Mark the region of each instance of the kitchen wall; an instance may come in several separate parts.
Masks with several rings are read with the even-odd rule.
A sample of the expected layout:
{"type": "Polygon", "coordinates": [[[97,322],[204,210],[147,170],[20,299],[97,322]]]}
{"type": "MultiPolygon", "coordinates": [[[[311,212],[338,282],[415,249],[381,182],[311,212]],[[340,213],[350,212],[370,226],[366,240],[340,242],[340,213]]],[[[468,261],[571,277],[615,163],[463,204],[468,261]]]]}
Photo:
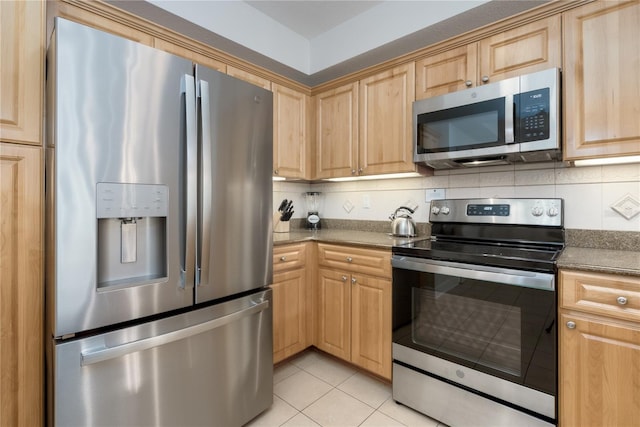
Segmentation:
{"type": "Polygon", "coordinates": [[[524,164],[450,171],[437,171],[434,176],[402,179],[315,183],[274,182],[274,204],[276,208],[283,198],[294,200],[295,211],[294,218],[303,218],[306,210],[302,194],[306,191],[321,191],[324,195],[321,216],[325,218],[384,221],[399,206],[408,202],[419,206],[414,218],[420,222],[427,222],[429,205],[425,201],[427,190],[436,188],[445,189],[445,198],[496,197],[530,197],[563,198],[565,202],[565,227],[572,229],[631,231],[640,232],[640,213],[628,219],[611,208],[615,206],[628,216],[640,210],[640,164],[584,167],[568,167],[559,162],[551,163],[524,164]],[[349,204],[353,208],[348,211],[349,204]]]}

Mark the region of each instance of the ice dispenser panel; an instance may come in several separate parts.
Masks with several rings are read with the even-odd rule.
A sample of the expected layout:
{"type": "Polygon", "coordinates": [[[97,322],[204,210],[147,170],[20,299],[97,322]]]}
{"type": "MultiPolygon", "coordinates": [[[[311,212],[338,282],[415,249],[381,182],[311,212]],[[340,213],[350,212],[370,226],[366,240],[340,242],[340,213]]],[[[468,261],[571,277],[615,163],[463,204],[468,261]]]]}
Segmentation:
{"type": "Polygon", "coordinates": [[[154,282],[167,277],[167,251],[166,232],[168,209],[168,188],[164,185],[111,183],[97,183],[98,257],[98,288],[134,286],[154,282]]]}

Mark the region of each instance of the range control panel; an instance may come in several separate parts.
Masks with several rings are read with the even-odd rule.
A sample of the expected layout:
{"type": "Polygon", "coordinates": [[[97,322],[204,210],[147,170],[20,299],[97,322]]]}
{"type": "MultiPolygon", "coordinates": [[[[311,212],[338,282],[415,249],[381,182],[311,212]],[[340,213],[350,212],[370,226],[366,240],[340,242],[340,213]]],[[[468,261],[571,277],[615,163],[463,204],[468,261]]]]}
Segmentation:
{"type": "Polygon", "coordinates": [[[430,222],[492,223],[499,224],[557,226],[563,226],[563,199],[514,198],[510,199],[490,198],[492,199],[452,199],[432,200],[429,218],[430,222]]]}

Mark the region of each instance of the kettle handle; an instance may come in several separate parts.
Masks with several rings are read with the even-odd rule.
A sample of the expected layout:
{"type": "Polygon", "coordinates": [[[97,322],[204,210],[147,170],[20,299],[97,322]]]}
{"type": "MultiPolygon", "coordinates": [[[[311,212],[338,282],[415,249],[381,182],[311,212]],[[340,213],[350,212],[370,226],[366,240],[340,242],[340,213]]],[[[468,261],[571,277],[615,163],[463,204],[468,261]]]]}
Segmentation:
{"type": "Polygon", "coordinates": [[[402,206],[398,207],[394,213],[394,216],[398,211],[403,209],[409,211],[412,215],[415,211],[414,210],[408,207],[402,206]]]}

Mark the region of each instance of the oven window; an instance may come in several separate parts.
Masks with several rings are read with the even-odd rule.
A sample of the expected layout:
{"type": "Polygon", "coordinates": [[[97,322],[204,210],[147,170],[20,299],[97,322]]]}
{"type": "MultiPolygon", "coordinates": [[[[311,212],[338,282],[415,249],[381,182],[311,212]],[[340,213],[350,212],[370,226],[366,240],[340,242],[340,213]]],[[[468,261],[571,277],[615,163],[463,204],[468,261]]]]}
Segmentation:
{"type": "Polygon", "coordinates": [[[393,300],[394,333],[393,341],[440,358],[555,395],[556,377],[555,293],[553,292],[445,275],[394,269],[393,300]]]}
{"type": "Polygon", "coordinates": [[[505,144],[505,130],[504,126],[505,102],[504,97],[491,100],[429,113],[419,114],[417,118],[417,148],[419,153],[434,153],[463,150],[490,146],[501,145],[505,144]]]}

